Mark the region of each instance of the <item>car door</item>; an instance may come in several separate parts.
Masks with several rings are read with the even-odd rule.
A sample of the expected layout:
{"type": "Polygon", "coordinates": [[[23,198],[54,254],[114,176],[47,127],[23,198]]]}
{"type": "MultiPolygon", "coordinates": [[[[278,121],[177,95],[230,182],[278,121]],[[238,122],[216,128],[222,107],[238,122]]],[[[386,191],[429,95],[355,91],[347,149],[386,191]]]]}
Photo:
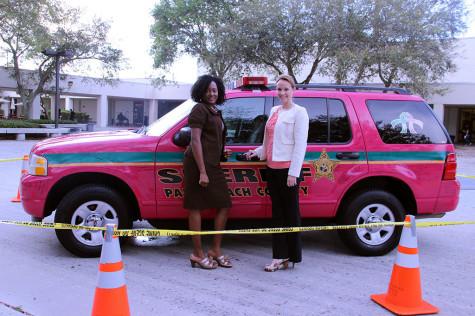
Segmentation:
{"type": "Polygon", "coordinates": [[[269,203],[269,198],[266,191],[265,174],[265,162],[247,161],[239,160],[240,155],[263,144],[262,143],[268,110],[272,103],[272,99],[261,96],[253,96],[229,98],[220,108],[227,128],[226,143],[226,149],[230,150],[232,153],[227,162],[221,163],[227,178],[233,205],[230,213],[230,217],[235,218],[262,218],[268,216],[265,205],[269,203]]]}

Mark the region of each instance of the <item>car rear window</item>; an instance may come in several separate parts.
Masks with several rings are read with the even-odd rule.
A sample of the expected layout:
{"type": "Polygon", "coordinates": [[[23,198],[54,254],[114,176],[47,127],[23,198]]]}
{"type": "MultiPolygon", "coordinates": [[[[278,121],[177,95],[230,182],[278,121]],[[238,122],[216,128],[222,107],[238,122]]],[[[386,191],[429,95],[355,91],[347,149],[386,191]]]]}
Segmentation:
{"type": "Polygon", "coordinates": [[[366,104],[377,128],[380,136],[384,143],[391,144],[445,144],[449,142],[443,127],[439,122],[430,108],[425,102],[419,101],[380,100],[368,100],[366,104]]]}

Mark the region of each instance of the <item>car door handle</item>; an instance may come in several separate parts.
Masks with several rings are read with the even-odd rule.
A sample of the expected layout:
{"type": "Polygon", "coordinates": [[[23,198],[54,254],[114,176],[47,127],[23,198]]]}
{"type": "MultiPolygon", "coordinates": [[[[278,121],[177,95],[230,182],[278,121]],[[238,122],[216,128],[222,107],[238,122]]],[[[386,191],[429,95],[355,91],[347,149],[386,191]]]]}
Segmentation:
{"type": "Polygon", "coordinates": [[[336,158],[342,160],[350,160],[359,159],[360,155],[358,152],[340,152],[336,153],[336,158]]]}

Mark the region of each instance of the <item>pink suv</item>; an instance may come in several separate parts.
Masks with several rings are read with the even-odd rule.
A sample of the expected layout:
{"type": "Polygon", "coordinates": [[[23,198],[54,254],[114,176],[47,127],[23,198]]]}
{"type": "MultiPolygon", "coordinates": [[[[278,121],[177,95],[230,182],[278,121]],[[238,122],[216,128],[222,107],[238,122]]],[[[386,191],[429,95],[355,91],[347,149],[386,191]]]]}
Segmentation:
{"type": "MultiPolygon", "coordinates": [[[[439,216],[456,208],[460,187],[455,177],[456,165],[454,147],[445,129],[424,100],[402,89],[347,86],[310,85],[300,85],[294,96],[294,101],[307,109],[310,119],[308,142],[300,191],[300,207],[303,220],[322,218],[341,224],[356,224],[403,220],[405,214],[424,216],[439,216]]],[[[191,101],[186,101],[146,128],[134,131],[102,132],[79,134],[49,139],[37,144],[30,153],[29,174],[23,176],[21,186],[24,210],[38,221],[55,212],[55,221],[88,226],[102,226],[109,222],[118,224],[120,228],[130,228],[134,220],[146,220],[158,227],[187,218],[187,211],[182,207],[183,189],[183,153],[189,139],[187,117],[195,103],[191,101]]],[[[262,143],[264,127],[270,109],[279,103],[276,92],[261,78],[246,79],[241,87],[227,92],[225,105],[220,106],[228,128],[227,147],[233,153],[227,162],[221,163],[226,172],[234,205],[230,212],[230,219],[265,220],[271,217],[271,208],[265,181],[265,162],[241,161],[241,154],[262,143]]],[[[353,251],[362,255],[382,255],[393,249],[397,244],[401,229],[387,226],[381,228],[346,230],[339,231],[342,241],[353,251]]],[[[83,257],[98,256],[102,242],[102,233],[86,230],[56,230],[59,241],[72,253],[83,257]]],[[[214,210],[208,210],[203,213],[205,217],[212,217],[214,210]]]]}

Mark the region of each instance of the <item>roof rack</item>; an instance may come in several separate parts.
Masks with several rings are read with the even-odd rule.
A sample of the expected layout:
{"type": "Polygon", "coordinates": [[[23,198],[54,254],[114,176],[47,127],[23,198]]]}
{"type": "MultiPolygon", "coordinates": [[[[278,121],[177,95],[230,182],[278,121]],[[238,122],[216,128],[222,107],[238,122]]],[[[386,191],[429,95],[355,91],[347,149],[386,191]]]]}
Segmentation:
{"type": "MultiPolygon", "coordinates": [[[[327,84],[317,84],[312,83],[308,84],[296,84],[297,89],[305,90],[308,89],[334,89],[339,91],[350,92],[354,92],[362,90],[373,91],[389,92],[393,92],[397,94],[409,95],[411,94],[410,90],[402,88],[386,87],[361,86],[355,85],[349,85],[327,84]]],[[[266,86],[271,89],[275,89],[275,84],[271,85],[266,86]]]]}

